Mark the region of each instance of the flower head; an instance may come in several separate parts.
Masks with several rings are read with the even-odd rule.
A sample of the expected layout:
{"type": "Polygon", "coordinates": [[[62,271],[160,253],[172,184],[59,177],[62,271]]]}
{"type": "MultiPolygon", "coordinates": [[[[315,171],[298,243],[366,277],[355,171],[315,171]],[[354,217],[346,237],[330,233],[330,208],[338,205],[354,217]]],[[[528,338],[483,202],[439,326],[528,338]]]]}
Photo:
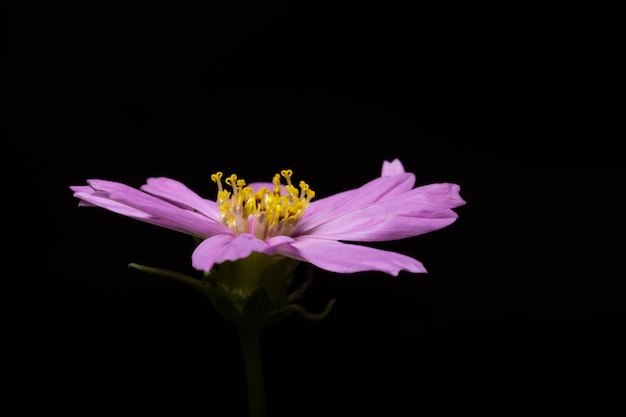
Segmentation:
{"type": "Polygon", "coordinates": [[[218,189],[216,201],[203,198],[178,181],[163,177],[150,178],[139,190],[117,182],[94,179],[87,181],[87,185],[70,187],[82,206],[98,206],[129,217],[191,235],[202,240],[192,253],[192,264],[195,269],[209,273],[216,265],[249,257],[253,252],[275,257],[307,262],[325,270],[341,273],[375,270],[396,276],[403,270],[415,273],[426,273],[425,267],[417,260],[405,255],[360,244],[364,242],[388,241],[412,237],[443,228],[454,222],[458,216],[453,209],[466,203],[459,195],[460,186],[449,183],[438,183],[415,187],[415,174],[405,172],[402,162],[396,160],[383,162],[381,176],[357,188],[315,200],[315,194],[306,182],[299,182],[297,188],[292,182],[292,170],[284,170],[267,183],[248,183],[234,175],[225,178],[219,172],[211,176],[218,189]]]}

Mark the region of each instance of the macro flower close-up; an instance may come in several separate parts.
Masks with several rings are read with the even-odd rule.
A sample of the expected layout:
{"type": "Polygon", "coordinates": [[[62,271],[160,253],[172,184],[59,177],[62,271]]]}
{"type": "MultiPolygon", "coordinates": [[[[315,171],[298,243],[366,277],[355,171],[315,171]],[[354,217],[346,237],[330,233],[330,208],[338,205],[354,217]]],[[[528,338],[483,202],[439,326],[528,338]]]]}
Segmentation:
{"type": "Polygon", "coordinates": [[[150,178],[139,190],[117,182],[93,179],[83,185],[70,187],[82,206],[98,206],[126,216],[191,235],[201,240],[192,255],[192,267],[209,273],[216,264],[246,258],[253,252],[279,256],[310,263],[320,268],[337,273],[351,273],[369,270],[377,270],[394,276],[403,270],[415,273],[425,273],[426,269],[421,262],[408,256],[363,245],[358,243],[396,240],[419,235],[446,227],[458,218],[453,209],[466,203],[459,195],[460,186],[449,183],[438,183],[415,187],[415,175],[405,171],[399,159],[382,164],[381,176],[357,188],[316,200],[312,189],[302,180],[297,188],[291,181],[292,171],[285,170],[275,176],[273,183],[247,183],[233,175],[222,180],[221,172],[211,176],[219,188],[217,201],[205,199],[176,180],[162,177],[150,178]],[[286,183],[281,185],[281,174],[286,183]]]}
{"type": "Polygon", "coordinates": [[[2,314],[5,408],[84,417],[116,414],[237,417],[451,416],[477,412],[489,416],[532,415],[541,409],[561,414],[626,415],[622,378],[626,371],[626,303],[620,237],[626,235],[626,218],[609,210],[626,206],[626,168],[619,145],[626,136],[626,68],[618,58],[626,32],[618,2],[545,1],[391,2],[357,1],[319,2],[271,0],[180,3],[150,5],[81,3],[81,8],[10,1],[2,12],[5,35],[4,145],[5,246],[2,314]]]}
{"type": "Polygon", "coordinates": [[[489,416],[531,415],[542,409],[561,414],[626,415],[623,377],[626,373],[626,293],[620,237],[626,235],[626,216],[613,215],[612,209],[626,206],[626,168],[619,145],[626,136],[626,70],[618,53],[626,34],[619,2],[511,1],[396,2],[352,1],[314,2],[272,0],[170,3],[165,7],[83,2],[80,8],[9,1],[2,10],[4,34],[4,145],[5,247],[2,313],[4,408],[84,417],[116,414],[239,417],[451,416],[477,412],[489,416]]]}
{"type": "Polygon", "coordinates": [[[147,273],[173,279],[194,287],[209,299],[217,312],[237,327],[245,363],[250,416],[261,417],[266,415],[264,384],[259,351],[260,332],[265,325],[278,322],[294,312],[311,321],[318,321],[328,316],[335,302],[332,298],[323,311],[314,315],[296,302],[303,296],[313,279],[312,265],[331,272],[345,274],[366,271],[377,271],[396,276],[402,271],[413,273],[427,273],[425,265],[410,256],[361,244],[407,238],[444,228],[454,222],[458,216],[454,209],[464,204],[459,185],[451,183],[437,183],[414,187],[416,180],[414,173],[407,172],[399,159],[383,162],[380,176],[357,188],[315,200],[315,191],[303,180],[294,185],[292,169],[286,169],[274,175],[271,182],[248,183],[234,174],[224,178],[222,171],[210,176],[217,188],[217,197],[215,201],[202,197],[177,180],[164,177],[150,177],[140,190],[118,182],[98,179],[87,180],[87,185],[69,186],[82,206],[96,206],[139,220],[193,236],[197,244],[191,255],[191,267],[202,272],[202,279],[197,279],[180,272],[132,263],[128,266],[147,273]],[[295,269],[301,263],[309,264],[308,276],[302,281],[295,281],[295,269]]]}

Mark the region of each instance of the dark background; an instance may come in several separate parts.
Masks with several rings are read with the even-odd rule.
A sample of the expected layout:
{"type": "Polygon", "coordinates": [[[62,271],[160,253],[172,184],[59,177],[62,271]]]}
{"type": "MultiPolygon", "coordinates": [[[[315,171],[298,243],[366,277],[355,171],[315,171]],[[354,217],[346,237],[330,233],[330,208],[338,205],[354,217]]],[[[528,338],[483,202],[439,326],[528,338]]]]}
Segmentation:
{"type": "Polygon", "coordinates": [[[319,270],[303,305],[318,312],[331,297],[338,301],[327,320],[312,324],[295,315],[265,330],[262,342],[269,415],[274,417],[347,415],[434,416],[473,412],[489,415],[622,410],[626,353],[623,257],[624,205],[622,142],[624,138],[623,17],[615,7],[591,1],[482,1],[386,2],[269,0],[264,2],[224,2],[209,6],[24,5],[3,7],[5,132],[3,144],[5,267],[3,290],[3,395],[21,409],[88,415],[123,411],[246,416],[245,382],[236,330],[213,311],[208,301],[190,288],[127,269],[129,262],[189,271],[191,238],[96,209],[79,208],[68,187],[98,177],[140,186],[150,176],[174,177],[209,199],[216,194],[209,175],[219,170],[252,180],[269,180],[277,170],[289,167],[321,197],[361,185],[379,175],[382,161],[400,158],[421,184],[446,181],[460,184],[467,205],[458,209],[459,220],[447,229],[402,241],[376,245],[416,257],[428,267],[428,275],[365,273],[341,275],[319,270]]]}

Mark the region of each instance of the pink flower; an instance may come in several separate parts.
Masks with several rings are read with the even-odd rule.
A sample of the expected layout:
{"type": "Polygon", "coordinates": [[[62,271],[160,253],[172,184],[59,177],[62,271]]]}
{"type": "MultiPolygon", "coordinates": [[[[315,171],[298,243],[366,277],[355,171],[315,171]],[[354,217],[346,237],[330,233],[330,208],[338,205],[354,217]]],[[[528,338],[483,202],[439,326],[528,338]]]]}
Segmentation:
{"type": "Polygon", "coordinates": [[[87,185],[70,187],[82,206],[97,206],[142,221],[194,236],[202,240],[191,255],[194,269],[210,272],[216,264],[246,258],[253,252],[279,256],[310,263],[325,270],[341,273],[375,270],[396,276],[403,270],[415,273],[427,272],[421,262],[408,256],[363,245],[358,243],[396,240],[416,236],[443,228],[454,222],[459,215],[452,210],[466,203],[459,195],[460,186],[449,183],[435,183],[414,188],[415,175],[405,171],[401,161],[383,162],[381,176],[357,188],[315,200],[313,191],[302,181],[297,188],[291,182],[292,171],[286,170],[281,173],[287,184],[281,184],[281,175],[276,174],[272,183],[247,183],[233,175],[224,179],[227,187],[223,187],[221,172],[211,176],[218,186],[218,199],[214,201],[203,198],[178,181],[162,177],[148,179],[146,184],[137,189],[117,182],[97,179],[88,180],[87,185]]]}

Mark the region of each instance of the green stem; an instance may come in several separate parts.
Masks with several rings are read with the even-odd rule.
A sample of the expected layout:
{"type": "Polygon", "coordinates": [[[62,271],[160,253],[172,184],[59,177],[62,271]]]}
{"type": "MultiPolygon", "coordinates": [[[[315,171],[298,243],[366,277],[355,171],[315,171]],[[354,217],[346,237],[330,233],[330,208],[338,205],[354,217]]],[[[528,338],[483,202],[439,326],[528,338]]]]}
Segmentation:
{"type": "Polygon", "coordinates": [[[264,384],[260,352],[260,338],[261,326],[243,324],[239,324],[238,327],[244,362],[247,382],[250,417],[266,417],[266,410],[264,384]]]}

